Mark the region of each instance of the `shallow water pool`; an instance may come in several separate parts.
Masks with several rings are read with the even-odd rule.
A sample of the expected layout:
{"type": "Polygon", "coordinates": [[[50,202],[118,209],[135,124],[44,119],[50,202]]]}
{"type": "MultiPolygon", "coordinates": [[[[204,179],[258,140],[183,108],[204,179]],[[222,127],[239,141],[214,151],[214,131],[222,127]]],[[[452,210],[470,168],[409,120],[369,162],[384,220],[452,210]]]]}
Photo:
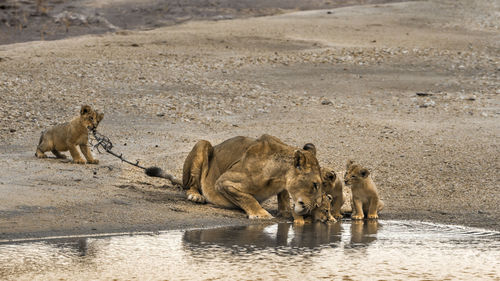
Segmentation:
{"type": "Polygon", "coordinates": [[[52,238],[33,241],[4,242],[0,244],[0,280],[12,280],[207,280],[316,280],[321,279],[388,280],[407,279],[430,280],[500,280],[500,232],[471,228],[410,221],[367,221],[363,222],[345,221],[332,224],[312,224],[301,227],[286,223],[278,224],[160,232],[156,234],[141,234],[99,237],[52,238]]]}

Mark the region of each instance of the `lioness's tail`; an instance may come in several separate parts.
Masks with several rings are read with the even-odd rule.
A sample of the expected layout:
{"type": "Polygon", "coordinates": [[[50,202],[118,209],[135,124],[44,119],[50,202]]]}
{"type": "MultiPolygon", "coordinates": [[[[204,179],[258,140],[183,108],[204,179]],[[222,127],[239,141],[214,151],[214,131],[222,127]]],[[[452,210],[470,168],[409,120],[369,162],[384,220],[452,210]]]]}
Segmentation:
{"type": "Polygon", "coordinates": [[[146,176],[147,175],[153,177],[158,177],[167,179],[174,184],[182,187],[182,185],[181,181],[177,179],[172,175],[167,173],[160,168],[158,167],[149,167],[145,169],[146,176]]]}

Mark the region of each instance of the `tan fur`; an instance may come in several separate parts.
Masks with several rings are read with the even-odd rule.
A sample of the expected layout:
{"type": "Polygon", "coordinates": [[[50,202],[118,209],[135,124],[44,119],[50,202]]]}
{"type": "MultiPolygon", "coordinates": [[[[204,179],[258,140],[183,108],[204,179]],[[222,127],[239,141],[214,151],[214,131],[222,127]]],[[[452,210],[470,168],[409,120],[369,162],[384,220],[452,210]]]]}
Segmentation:
{"type": "Polygon", "coordinates": [[[185,160],[183,171],[183,183],[188,199],[194,202],[203,203],[207,201],[222,207],[238,207],[244,210],[250,219],[269,219],[273,217],[259,203],[278,194],[278,208],[281,216],[289,216],[291,212],[290,203],[290,196],[294,205],[293,211],[300,215],[306,214],[321,203],[321,177],[319,164],[314,154],[309,151],[298,149],[281,142],[278,138],[268,135],[264,135],[257,139],[239,136],[229,139],[218,145],[213,146],[207,141],[199,141],[193,148],[185,160]]]}
{"type": "Polygon", "coordinates": [[[332,197],[329,194],[323,193],[322,198],[321,204],[317,207],[312,210],[310,215],[297,215],[294,211],[293,216],[295,225],[301,225],[305,223],[318,222],[326,223],[329,222],[336,222],[336,220],[331,214],[332,197]]]}
{"type": "Polygon", "coordinates": [[[353,161],[348,161],[344,178],[345,180],[345,184],[350,186],[352,191],[353,210],[352,219],[363,219],[366,213],[367,219],[378,219],[378,212],[382,210],[385,204],[380,200],[376,186],[372,179],[368,170],[357,164],[354,164],[353,161]]]}
{"type": "Polygon", "coordinates": [[[74,118],[69,122],[57,125],[48,129],[42,133],[37,148],[35,155],[39,158],[47,158],[45,151],[51,151],[56,157],[65,159],[66,155],[60,153],[60,152],[69,150],[73,160],[72,163],[85,164],[86,162],[78,152],[77,145],[85,157],[88,163],[93,164],[98,164],[99,161],[93,157],[88,146],[88,131],[95,129],[103,118],[105,114],[96,112],[88,104],[81,107],[79,116],[74,118]]]}
{"type": "Polygon", "coordinates": [[[344,189],[344,185],[342,180],[340,176],[336,174],[333,170],[322,168],[323,185],[322,187],[324,192],[332,197],[332,203],[331,210],[332,214],[336,219],[340,219],[343,217],[341,213],[341,208],[345,201],[344,189]]]}

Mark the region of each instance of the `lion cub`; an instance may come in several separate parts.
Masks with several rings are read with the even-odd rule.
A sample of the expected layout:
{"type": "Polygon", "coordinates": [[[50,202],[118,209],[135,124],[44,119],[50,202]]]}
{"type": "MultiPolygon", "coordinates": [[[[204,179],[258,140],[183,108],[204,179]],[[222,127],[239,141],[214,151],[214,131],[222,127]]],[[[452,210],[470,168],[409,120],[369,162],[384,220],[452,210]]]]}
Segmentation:
{"type": "Polygon", "coordinates": [[[294,220],[294,224],[299,225],[303,225],[304,223],[319,222],[325,223],[330,221],[332,222],[336,222],[336,220],[331,214],[331,206],[332,198],[329,194],[323,193],[321,203],[320,205],[311,210],[311,214],[302,216],[300,215],[296,215],[295,212],[292,212],[294,220]]]}
{"type": "Polygon", "coordinates": [[[372,179],[368,170],[355,163],[354,165],[353,161],[348,161],[344,178],[345,180],[345,184],[351,186],[352,194],[353,208],[352,219],[363,219],[366,213],[368,219],[377,219],[378,216],[377,212],[383,210],[384,204],[379,198],[376,186],[372,179]]]}
{"type": "Polygon", "coordinates": [[[67,157],[59,152],[69,150],[73,159],[72,163],[85,164],[86,162],[81,156],[76,147],[79,146],[88,163],[94,164],[98,164],[99,161],[93,157],[88,146],[88,134],[89,130],[94,130],[103,118],[105,114],[96,112],[89,105],[83,105],[80,110],[80,116],[73,118],[71,121],[56,125],[42,132],[35,155],[39,158],[45,158],[47,157],[44,152],[51,151],[56,157],[65,159],[67,157]]]}
{"type": "Polygon", "coordinates": [[[330,195],[332,199],[332,203],[331,210],[333,216],[337,219],[342,219],[341,209],[346,199],[346,195],[344,190],[344,186],[342,178],[336,174],[333,170],[329,170],[322,168],[322,174],[323,180],[322,191],[330,195]]]}

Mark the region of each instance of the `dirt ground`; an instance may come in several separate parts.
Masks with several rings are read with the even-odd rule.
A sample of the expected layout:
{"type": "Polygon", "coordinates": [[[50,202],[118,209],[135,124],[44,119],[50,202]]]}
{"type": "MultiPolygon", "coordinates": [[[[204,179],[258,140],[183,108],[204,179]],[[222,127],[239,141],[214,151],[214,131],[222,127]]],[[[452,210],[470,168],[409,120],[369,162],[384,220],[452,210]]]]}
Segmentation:
{"type": "MultiPolygon", "coordinates": [[[[205,139],[215,144],[237,135],[257,137],[266,132],[296,147],[311,141],[317,146],[320,164],[341,171],[348,159],[353,159],[370,168],[386,206],[379,219],[406,219],[455,224],[500,230],[499,188],[500,78],[500,4],[495,0],[475,1],[438,0],[355,6],[324,10],[301,11],[270,16],[186,22],[150,30],[124,30],[51,41],[37,41],[0,46],[0,153],[3,160],[0,164],[0,240],[54,235],[173,229],[249,223],[243,212],[187,202],[182,192],[164,180],[145,176],[142,170],[126,164],[108,154],[95,153],[100,165],[78,165],[55,159],[36,159],[34,155],[40,132],[50,125],[68,120],[77,113],[81,104],[90,104],[106,114],[98,130],[111,139],[117,152],[146,166],[159,166],[180,178],[184,158],[198,140],[205,139]]],[[[265,208],[276,214],[276,200],[265,201],[265,208]]]]}

